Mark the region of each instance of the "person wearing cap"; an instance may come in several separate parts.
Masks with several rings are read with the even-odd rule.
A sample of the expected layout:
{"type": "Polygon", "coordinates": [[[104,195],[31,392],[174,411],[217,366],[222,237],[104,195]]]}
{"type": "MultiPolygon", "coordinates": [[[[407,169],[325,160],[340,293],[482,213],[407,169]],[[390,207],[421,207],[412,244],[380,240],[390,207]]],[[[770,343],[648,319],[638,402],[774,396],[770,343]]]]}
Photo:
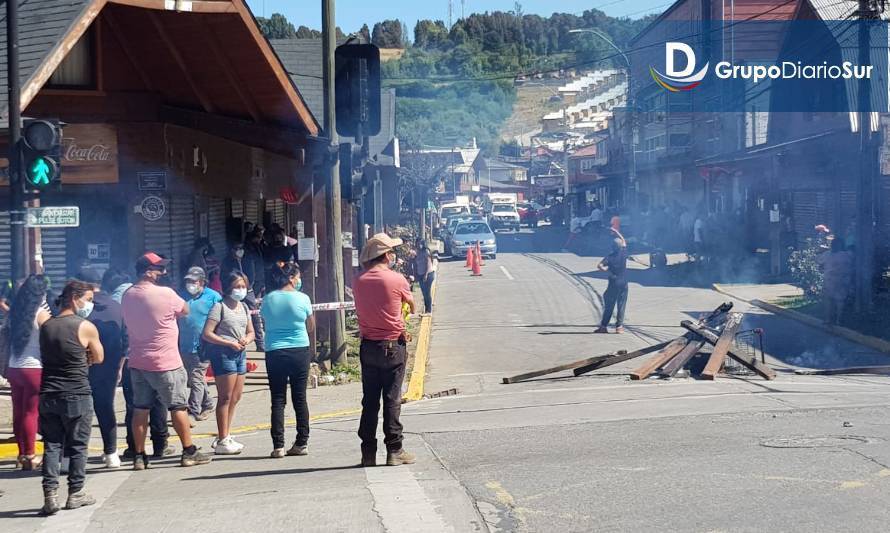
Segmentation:
{"type": "Polygon", "coordinates": [[[617,311],[615,333],[624,333],[623,325],[628,294],[628,282],[626,273],[627,267],[627,247],[625,239],[618,231],[612,228],[612,232],[614,236],[611,253],[602,260],[597,267],[600,271],[608,272],[608,285],[603,298],[603,311],[601,323],[595,333],[606,333],[613,313],[617,305],[617,311]]]}
{"type": "Polygon", "coordinates": [[[189,315],[189,305],[171,289],[158,283],[165,274],[170,261],[150,251],[136,261],[136,272],[140,280],[125,292],[122,301],[123,316],[128,329],[130,350],[129,362],[134,398],[134,412],[132,425],[134,445],[134,470],[145,470],[149,465],[149,459],[145,452],[145,440],[151,407],[156,397],[170,410],[174,428],[179,437],[183,447],[180,465],[185,467],[209,463],[213,457],[199,451],[193,442],[187,413],[189,396],[188,377],[178,350],[178,334],[177,319],[189,315]]]}
{"type": "Polygon", "coordinates": [[[222,296],[215,290],[207,286],[206,272],[199,266],[190,267],[184,277],[184,299],[188,302],[189,314],[179,320],[179,347],[182,360],[188,374],[189,399],[188,404],[188,414],[197,421],[206,420],[214,408],[214,402],[206,381],[206,373],[210,363],[201,355],[201,337],[209,314],[214,305],[222,301],[222,296]]]}
{"type": "Polygon", "coordinates": [[[395,248],[403,241],[380,232],[367,241],[359,257],[364,269],[353,281],[353,291],[361,338],[360,357],[363,391],[362,410],[358,432],[361,441],[362,467],[376,466],[378,415],[382,396],[384,441],[387,451],[387,465],[394,466],[413,463],[416,457],[402,448],[403,428],[400,422],[401,396],[407,358],[407,337],[401,310],[404,303],[414,314],[415,304],[407,280],[390,267],[396,262],[395,248]]]}
{"type": "Polygon", "coordinates": [[[103,277],[93,268],[86,268],[77,274],[77,278],[93,287],[93,309],[87,318],[97,329],[100,342],[104,349],[104,361],[100,364],[94,364],[89,367],[89,382],[92,396],[93,408],[99,426],[103,444],[102,460],[107,468],[119,468],[121,464],[117,449],[117,422],[114,402],[117,385],[121,382],[122,370],[127,344],[126,333],[120,304],[114,300],[106,290],[112,283],[112,279],[118,274],[114,269],[108,269],[103,277]]]}

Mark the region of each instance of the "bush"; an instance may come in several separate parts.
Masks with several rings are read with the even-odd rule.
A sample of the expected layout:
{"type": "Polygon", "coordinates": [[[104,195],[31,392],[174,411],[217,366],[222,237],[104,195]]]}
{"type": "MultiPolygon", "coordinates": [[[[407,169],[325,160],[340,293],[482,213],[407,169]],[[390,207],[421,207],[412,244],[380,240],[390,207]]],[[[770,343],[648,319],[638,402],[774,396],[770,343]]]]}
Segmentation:
{"type": "Polygon", "coordinates": [[[806,297],[810,300],[816,300],[821,296],[823,285],[823,272],[817,261],[818,256],[826,250],[822,239],[807,239],[806,244],[803,248],[792,252],[789,257],[788,264],[790,272],[795,284],[804,291],[806,297]]]}

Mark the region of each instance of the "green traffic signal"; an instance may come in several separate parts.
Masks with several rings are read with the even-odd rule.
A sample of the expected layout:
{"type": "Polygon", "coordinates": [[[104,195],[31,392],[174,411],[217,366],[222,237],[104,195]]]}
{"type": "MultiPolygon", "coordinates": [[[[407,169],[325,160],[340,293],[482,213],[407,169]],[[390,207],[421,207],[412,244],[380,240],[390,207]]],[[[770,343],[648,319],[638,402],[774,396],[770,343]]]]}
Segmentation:
{"type": "Polygon", "coordinates": [[[55,166],[55,162],[48,158],[42,156],[36,158],[28,164],[26,171],[26,177],[30,185],[39,188],[43,188],[49,186],[54,173],[53,167],[55,166]]]}

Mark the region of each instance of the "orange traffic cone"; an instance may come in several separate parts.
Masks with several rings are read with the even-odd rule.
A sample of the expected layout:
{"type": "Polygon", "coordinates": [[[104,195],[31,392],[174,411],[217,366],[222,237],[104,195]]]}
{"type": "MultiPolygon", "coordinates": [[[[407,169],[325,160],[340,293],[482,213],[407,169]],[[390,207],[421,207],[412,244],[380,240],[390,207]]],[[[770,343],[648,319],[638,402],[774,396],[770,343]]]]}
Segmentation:
{"type": "Polygon", "coordinates": [[[480,266],[484,266],[485,265],[481,251],[481,248],[480,241],[477,241],[475,248],[478,259],[480,266]]]}
{"type": "Polygon", "coordinates": [[[478,254],[473,254],[472,272],[471,276],[482,276],[481,263],[481,258],[478,254]]]}
{"type": "Polygon", "coordinates": [[[473,261],[472,257],[473,255],[473,251],[472,247],[471,247],[467,249],[467,252],[465,268],[470,269],[472,268],[473,261]]]}

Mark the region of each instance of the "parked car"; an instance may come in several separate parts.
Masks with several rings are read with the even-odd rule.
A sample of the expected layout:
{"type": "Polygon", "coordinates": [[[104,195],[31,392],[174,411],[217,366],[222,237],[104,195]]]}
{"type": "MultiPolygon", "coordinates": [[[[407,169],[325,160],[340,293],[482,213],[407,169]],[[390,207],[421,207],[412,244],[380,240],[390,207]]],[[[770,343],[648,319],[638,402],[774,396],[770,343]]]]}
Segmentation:
{"type": "Polygon", "coordinates": [[[546,219],[546,208],[536,202],[526,202],[524,203],[517,204],[517,210],[520,216],[520,224],[525,225],[532,228],[537,227],[539,221],[546,219]]]}
{"type": "Polygon", "coordinates": [[[479,241],[482,255],[495,259],[497,254],[497,244],[496,237],[489,224],[484,221],[474,221],[462,221],[457,224],[450,239],[450,248],[453,256],[458,258],[466,255],[468,249],[475,246],[479,241]]]}
{"type": "Polygon", "coordinates": [[[520,227],[520,216],[514,204],[493,204],[491,212],[488,219],[492,228],[499,229],[506,229],[515,231],[519,231],[520,227]]]}

